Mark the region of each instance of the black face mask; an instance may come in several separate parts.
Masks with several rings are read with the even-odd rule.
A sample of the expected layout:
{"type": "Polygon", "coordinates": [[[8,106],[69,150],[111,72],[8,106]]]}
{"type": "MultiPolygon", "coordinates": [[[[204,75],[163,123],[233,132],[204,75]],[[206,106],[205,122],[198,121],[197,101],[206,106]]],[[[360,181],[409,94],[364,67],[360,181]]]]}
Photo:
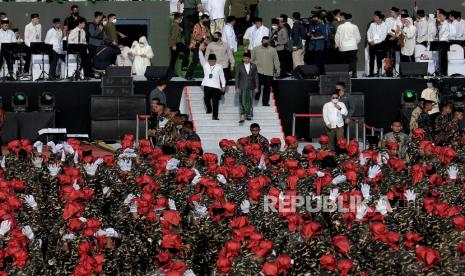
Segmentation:
{"type": "Polygon", "coordinates": [[[202,21],[203,25],[207,26],[209,22],[210,21],[202,21]]]}
{"type": "Polygon", "coordinates": [[[216,37],[212,38],[213,43],[214,42],[218,42],[219,40],[219,38],[214,38],[216,37]]]}
{"type": "Polygon", "coordinates": [[[268,47],[269,45],[269,43],[263,43],[262,46],[264,47],[268,47]]]}
{"type": "Polygon", "coordinates": [[[75,16],[79,16],[79,12],[73,12],[74,17],[75,16]]]}
{"type": "Polygon", "coordinates": [[[342,89],[335,89],[335,91],[339,93],[341,90],[342,89]]]}

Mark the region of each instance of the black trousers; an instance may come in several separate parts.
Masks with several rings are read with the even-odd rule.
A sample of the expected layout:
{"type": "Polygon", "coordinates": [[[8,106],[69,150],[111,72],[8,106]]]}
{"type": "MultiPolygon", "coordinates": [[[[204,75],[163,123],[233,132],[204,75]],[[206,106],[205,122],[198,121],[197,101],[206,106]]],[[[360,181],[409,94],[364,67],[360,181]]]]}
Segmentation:
{"type": "Polygon", "coordinates": [[[279,60],[280,62],[280,67],[281,75],[283,78],[286,74],[287,73],[291,73],[292,71],[292,57],[290,52],[286,49],[278,51],[277,50],[279,60]]]}
{"type": "Polygon", "coordinates": [[[374,44],[373,46],[369,45],[369,74],[372,75],[374,74],[374,63],[376,59],[377,67],[377,73],[378,75],[381,71],[383,59],[385,55],[385,50],[383,42],[378,44],[374,44]]]}
{"type": "Polygon", "coordinates": [[[257,6],[259,5],[255,4],[251,4],[253,5],[249,5],[249,10],[250,18],[254,18],[257,17],[258,13],[257,12],[257,6]]]}
{"type": "Polygon", "coordinates": [[[11,54],[11,53],[8,52],[3,50],[0,50],[0,68],[2,68],[4,59],[6,60],[8,71],[9,74],[13,74],[13,58],[11,54]]]}
{"type": "Polygon", "coordinates": [[[226,82],[227,82],[232,79],[232,74],[230,69],[229,67],[227,68],[223,68],[223,70],[226,82]]]}
{"type": "Polygon", "coordinates": [[[199,48],[197,47],[193,48],[191,50],[193,53],[192,59],[190,64],[187,70],[186,74],[186,78],[189,78],[193,76],[195,69],[199,63],[200,62],[199,57],[199,48]]]}
{"type": "Polygon", "coordinates": [[[244,17],[240,18],[236,18],[236,24],[234,25],[234,29],[237,39],[239,45],[242,45],[243,43],[243,37],[247,28],[248,28],[246,18],[244,17]]]}
{"type": "Polygon", "coordinates": [[[439,41],[439,56],[440,70],[440,74],[444,76],[448,75],[447,74],[448,62],[448,53],[450,45],[449,42],[445,41],[441,41],[440,43],[439,41]]]}
{"type": "Polygon", "coordinates": [[[49,78],[52,79],[56,78],[56,69],[58,61],[60,57],[60,55],[54,51],[52,51],[52,52],[49,56],[49,65],[50,63],[49,72],[49,78]]]}
{"type": "MultiPolygon", "coordinates": [[[[173,50],[170,46],[170,53],[171,53],[170,57],[170,61],[169,66],[170,70],[174,73],[175,69],[175,65],[178,58],[180,54],[181,53],[185,52],[185,45],[182,43],[177,43],[176,46],[176,50],[173,50]]],[[[185,54],[183,56],[182,63],[182,67],[184,67],[188,65],[188,61],[185,54]]]]}
{"type": "Polygon", "coordinates": [[[325,64],[336,64],[340,63],[340,53],[337,49],[333,48],[325,48],[325,55],[324,53],[325,59],[325,64]]]}
{"type": "Polygon", "coordinates": [[[31,52],[30,47],[25,47],[25,58],[24,56],[25,63],[23,68],[23,72],[24,72],[28,73],[30,70],[31,54],[31,52]]]}
{"type": "Polygon", "coordinates": [[[349,69],[352,73],[352,77],[356,76],[357,72],[357,50],[351,50],[353,51],[349,51],[341,52],[342,58],[344,62],[344,64],[349,64],[349,69]]]}
{"type": "Polygon", "coordinates": [[[318,51],[310,51],[309,54],[309,64],[312,64],[317,66],[320,74],[324,74],[324,51],[322,50],[318,51]]]}
{"type": "Polygon", "coordinates": [[[221,90],[219,89],[205,86],[204,89],[204,101],[207,111],[207,113],[213,113],[212,116],[213,118],[217,118],[218,116],[219,102],[221,98],[221,90]]]}
{"type": "Polygon", "coordinates": [[[271,88],[272,86],[273,76],[269,76],[261,74],[258,74],[259,82],[258,92],[259,93],[255,94],[255,99],[258,100],[259,100],[260,95],[261,91],[261,87],[263,86],[263,92],[262,101],[262,105],[268,105],[269,103],[271,88]]]}
{"type": "MultiPolygon", "coordinates": [[[[183,12],[183,22],[182,20],[183,25],[184,45],[188,46],[190,43],[191,38],[193,31],[193,26],[199,21],[198,16],[196,9],[184,9],[183,12]]],[[[190,52],[188,47],[185,47],[184,52],[187,60],[189,58],[190,52]]],[[[187,61],[184,65],[182,66],[187,66],[187,61]]]]}

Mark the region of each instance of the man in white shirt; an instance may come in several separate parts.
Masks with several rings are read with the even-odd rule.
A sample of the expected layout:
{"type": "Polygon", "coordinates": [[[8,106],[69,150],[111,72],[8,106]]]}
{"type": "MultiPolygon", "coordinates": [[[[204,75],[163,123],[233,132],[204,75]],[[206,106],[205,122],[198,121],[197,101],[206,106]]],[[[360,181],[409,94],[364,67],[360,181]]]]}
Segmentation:
{"type": "Polygon", "coordinates": [[[367,38],[369,45],[369,77],[374,77],[374,63],[376,58],[377,66],[377,73],[378,77],[381,70],[382,60],[384,56],[384,40],[386,39],[388,31],[386,24],[383,21],[384,15],[379,12],[375,12],[374,17],[374,22],[370,24],[370,26],[367,32],[367,38]]]}
{"type": "MultiPolygon", "coordinates": [[[[31,13],[31,22],[25,26],[24,37],[24,42],[27,47],[31,47],[31,42],[41,42],[41,26],[39,16],[37,13],[33,13],[32,15],[31,13]]],[[[25,64],[24,68],[24,72],[28,72],[30,66],[31,54],[30,50],[26,51],[25,64]]]]}
{"type": "Polygon", "coordinates": [[[255,28],[252,33],[250,38],[250,43],[248,47],[249,50],[253,50],[252,49],[261,45],[263,37],[268,36],[270,36],[270,32],[269,28],[265,27],[261,18],[256,18],[254,24],[255,22],[255,28]]]}
{"type": "Polygon", "coordinates": [[[463,44],[465,40],[465,19],[464,21],[461,17],[461,12],[457,12],[457,20],[459,23],[460,34],[461,32],[462,34],[462,36],[457,38],[462,44],[463,47],[464,45],[463,44]]]}
{"type": "Polygon", "coordinates": [[[54,18],[53,21],[52,28],[49,29],[46,35],[44,42],[47,44],[53,45],[53,50],[49,57],[49,62],[50,66],[49,71],[49,80],[54,80],[57,78],[56,73],[56,69],[59,57],[63,54],[62,44],[63,38],[63,33],[61,29],[61,22],[59,18],[54,18]]]}
{"type": "Polygon", "coordinates": [[[427,46],[428,38],[428,23],[426,19],[424,10],[418,10],[417,12],[415,25],[416,27],[417,32],[417,36],[416,40],[417,44],[421,44],[425,46],[426,47],[427,46]]]}
{"type": "Polygon", "coordinates": [[[207,10],[210,16],[210,29],[211,33],[220,32],[221,32],[224,26],[225,20],[225,16],[224,12],[225,8],[225,0],[215,0],[213,1],[208,1],[207,6],[207,10]]]}
{"type": "MultiPolygon", "coordinates": [[[[79,18],[76,23],[77,23],[77,27],[70,31],[67,41],[68,41],[68,46],[72,44],[87,44],[86,38],[86,34],[84,29],[86,24],[86,22],[84,18],[79,18]]],[[[87,48],[82,48],[84,49],[80,52],[81,64],[84,70],[84,75],[88,78],[92,77],[92,75],[89,57],[88,58],[87,48]]]]}
{"type": "Polygon", "coordinates": [[[335,37],[335,43],[340,52],[342,57],[345,64],[349,64],[350,71],[352,72],[352,77],[355,78],[357,77],[357,53],[358,45],[361,40],[360,32],[357,26],[351,23],[352,15],[350,14],[345,14],[345,22],[338,26],[335,37]]]}
{"type": "Polygon", "coordinates": [[[222,38],[223,42],[226,42],[231,48],[233,52],[237,52],[237,38],[234,30],[234,26],[236,22],[236,20],[234,16],[228,16],[227,19],[227,23],[224,27],[222,31],[222,38]]]}
{"type": "Polygon", "coordinates": [[[251,38],[253,33],[256,28],[255,25],[251,25],[253,26],[248,27],[245,32],[243,36],[244,53],[245,52],[250,52],[249,47],[251,42],[251,38]]]}
{"type": "Polygon", "coordinates": [[[461,16],[461,13],[457,11],[451,11],[450,14],[450,21],[452,21],[449,26],[452,31],[453,28],[454,32],[453,35],[449,34],[449,41],[451,41],[451,44],[461,44],[461,40],[464,35],[464,26],[459,20],[461,16]]]}
{"type": "Polygon", "coordinates": [[[199,47],[199,61],[203,67],[204,75],[203,80],[201,84],[204,88],[204,101],[207,111],[206,113],[208,114],[212,113],[212,120],[219,120],[218,115],[219,102],[223,93],[225,92],[226,81],[225,78],[222,65],[216,63],[216,58],[215,54],[210,54],[208,57],[208,63],[205,59],[203,52],[206,48],[206,46],[203,42],[199,47]]]}
{"type": "Polygon", "coordinates": [[[3,49],[2,47],[2,43],[13,43],[17,42],[16,39],[15,35],[13,31],[9,29],[9,22],[8,20],[4,20],[0,22],[1,26],[0,31],[0,68],[2,68],[4,59],[6,60],[9,75],[8,79],[13,81],[13,58],[11,54],[3,49]]]}
{"type": "Polygon", "coordinates": [[[327,133],[329,137],[329,148],[334,151],[337,138],[344,137],[344,121],[343,116],[345,116],[349,113],[344,103],[339,102],[339,95],[336,91],[331,94],[331,101],[326,103],[323,107],[323,119],[327,129],[327,133]]]}
{"type": "Polygon", "coordinates": [[[390,17],[386,18],[385,23],[388,29],[388,35],[390,36],[389,39],[395,39],[396,37],[396,33],[398,29],[401,29],[402,25],[399,8],[395,7],[392,7],[389,12],[389,16],[390,17]]]}
{"type": "Polygon", "coordinates": [[[444,10],[438,8],[437,19],[439,23],[439,31],[438,29],[439,35],[439,51],[440,59],[439,57],[440,65],[440,70],[442,75],[447,75],[447,53],[449,49],[449,24],[447,19],[448,15],[444,10]]]}

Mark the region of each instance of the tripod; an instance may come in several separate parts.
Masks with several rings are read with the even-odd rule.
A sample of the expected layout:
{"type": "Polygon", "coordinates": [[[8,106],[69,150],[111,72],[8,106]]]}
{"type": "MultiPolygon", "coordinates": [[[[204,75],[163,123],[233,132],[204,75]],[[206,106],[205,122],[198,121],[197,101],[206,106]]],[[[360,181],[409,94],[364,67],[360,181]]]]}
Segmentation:
{"type": "MultiPolygon", "coordinates": [[[[44,59],[45,55],[49,55],[53,50],[53,46],[49,44],[46,44],[42,42],[32,42],[31,45],[31,54],[34,55],[42,55],[42,65],[41,69],[42,71],[38,78],[37,77],[37,81],[43,80],[47,79],[45,78],[46,74],[48,77],[48,73],[45,70],[45,61],[44,59]]],[[[34,68],[34,65],[31,67],[34,68]]]]}

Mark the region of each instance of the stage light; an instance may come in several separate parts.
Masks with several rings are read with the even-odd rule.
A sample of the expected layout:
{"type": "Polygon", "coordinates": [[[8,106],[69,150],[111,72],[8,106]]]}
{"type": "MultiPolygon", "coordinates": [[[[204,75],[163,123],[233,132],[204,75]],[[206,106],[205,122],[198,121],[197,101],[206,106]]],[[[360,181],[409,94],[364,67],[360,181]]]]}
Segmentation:
{"type": "Polygon", "coordinates": [[[54,110],[55,104],[55,96],[53,93],[49,92],[45,92],[40,96],[39,97],[39,107],[41,112],[50,112],[54,110]]]}
{"type": "Polygon", "coordinates": [[[416,101],[416,95],[414,91],[410,90],[406,90],[403,95],[403,99],[405,103],[412,103],[416,101]]]}
{"type": "Polygon", "coordinates": [[[25,93],[21,92],[16,92],[13,97],[12,100],[12,105],[11,103],[14,112],[24,112],[27,110],[28,104],[28,98],[25,93]]]}
{"type": "Polygon", "coordinates": [[[452,96],[452,100],[454,108],[457,109],[463,109],[465,106],[465,92],[462,90],[458,90],[454,92],[453,92],[452,96]]]}

